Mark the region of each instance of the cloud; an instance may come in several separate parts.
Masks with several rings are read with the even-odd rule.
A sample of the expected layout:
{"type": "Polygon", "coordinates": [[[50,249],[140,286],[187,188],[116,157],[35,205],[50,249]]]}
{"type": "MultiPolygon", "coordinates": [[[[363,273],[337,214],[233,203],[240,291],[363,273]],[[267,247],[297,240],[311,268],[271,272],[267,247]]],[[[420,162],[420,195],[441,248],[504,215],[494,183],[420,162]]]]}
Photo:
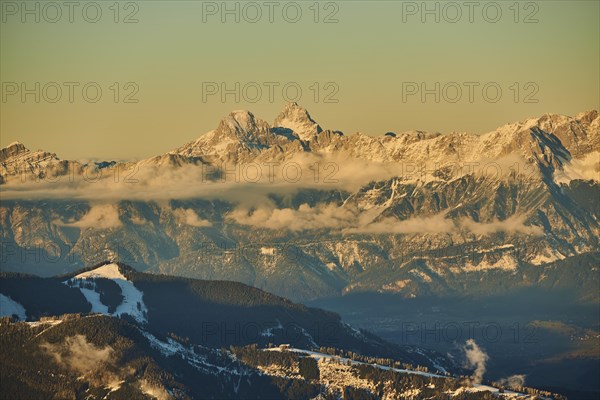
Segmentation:
{"type": "Polygon", "coordinates": [[[580,159],[574,159],[564,165],[563,171],[555,171],[555,180],[560,183],[569,183],[571,180],[576,179],[593,180],[600,183],[600,152],[596,151],[588,154],[584,157],[580,159]]]}
{"type": "Polygon", "coordinates": [[[56,344],[46,343],[41,344],[41,347],[53,357],[57,364],[84,375],[102,369],[103,365],[107,364],[112,358],[114,351],[110,346],[99,348],[88,342],[84,335],[77,335],[65,338],[64,342],[56,344]]]}
{"type": "Polygon", "coordinates": [[[463,347],[463,351],[465,352],[466,360],[466,368],[474,368],[473,374],[471,377],[471,381],[475,384],[479,384],[481,383],[486,370],[486,363],[489,359],[489,357],[476,343],[473,339],[468,339],[463,347]]]}
{"type": "Polygon", "coordinates": [[[111,346],[97,347],[92,343],[88,342],[85,336],[80,334],[68,337],[61,342],[57,343],[44,343],[40,344],[41,349],[54,358],[55,362],[62,367],[79,374],[92,384],[103,387],[109,387],[115,390],[120,387],[127,377],[132,376],[136,370],[130,367],[124,368],[118,368],[115,358],[115,351],[111,346]]]}
{"type": "Polygon", "coordinates": [[[55,221],[54,223],[60,226],[75,227],[83,229],[87,228],[106,229],[118,227],[122,225],[119,216],[118,210],[116,206],[111,204],[98,204],[92,206],[88,212],[78,221],[70,222],[55,221]]]}
{"type": "Polygon", "coordinates": [[[211,227],[212,223],[208,220],[202,219],[198,216],[196,212],[191,209],[175,209],[174,213],[176,220],[180,223],[195,227],[211,227]]]}
{"type": "Polygon", "coordinates": [[[227,219],[239,224],[275,230],[301,231],[305,230],[332,229],[340,230],[345,233],[401,234],[436,233],[448,233],[456,230],[456,224],[451,220],[445,218],[446,212],[427,217],[416,217],[404,220],[388,217],[376,222],[372,222],[380,215],[382,209],[361,210],[351,205],[339,206],[335,203],[319,204],[313,207],[307,204],[300,205],[297,209],[291,208],[276,208],[272,202],[256,208],[240,207],[226,215],[227,219]]]}
{"type": "Polygon", "coordinates": [[[543,235],[543,230],[539,226],[531,225],[525,225],[526,216],[522,215],[514,215],[502,221],[494,218],[492,222],[484,223],[476,222],[467,218],[461,220],[460,224],[463,229],[477,235],[488,235],[496,233],[520,233],[528,235],[537,236],[543,235]]]}
{"type": "Polygon", "coordinates": [[[370,234],[451,234],[465,232],[483,236],[501,232],[510,233],[518,233],[530,235],[539,235],[544,232],[538,226],[528,226],[524,224],[526,217],[517,215],[508,218],[502,221],[496,219],[488,223],[480,223],[467,218],[456,220],[447,218],[448,211],[429,216],[416,216],[405,220],[389,217],[377,220],[382,210],[375,208],[368,210],[360,210],[353,206],[339,206],[333,203],[322,204],[312,207],[307,204],[303,204],[296,209],[292,208],[276,208],[272,202],[256,208],[240,207],[226,215],[227,219],[236,223],[265,229],[297,231],[324,229],[335,229],[347,234],[359,233],[370,234]]]}
{"type": "Polygon", "coordinates": [[[355,213],[348,208],[342,207],[330,203],[323,205],[319,205],[312,207],[307,204],[303,204],[297,209],[287,208],[279,209],[272,207],[261,207],[257,209],[237,208],[226,216],[229,220],[234,221],[239,224],[275,230],[282,230],[297,231],[321,229],[325,228],[330,229],[340,229],[352,222],[355,217],[355,213]]]}
{"type": "Polygon", "coordinates": [[[148,201],[201,198],[208,199],[219,199],[252,206],[264,201],[268,194],[280,194],[294,193],[304,189],[339,190],[354,192],[372,181],[383,181],[397,177],[403,182],[439,180],[434,171],[444,167],[454,171],[460,177],[471,173],[477,176],[487,175],[493,179],[504,179],[517,170],[526,175],[534,174],[535,169],[529,170],[530,163],[525,163],[516,155],[485,162],[439,165],[434,162],[420,163],[409,161],[378,161],[359,159],[343,153],[324,152],[320,153],[299,153],[286,160],[261,160],[237,165],[229,164],[216,166],[187,164],[166,154],[161,158],[142,161],[138,163],[124,163],[108,168],[97,169],[85,174],[76,172],[56,177],[35,179],[13,175],[6,184],[0,185],[3,199],[8,200],[65,199],[114,202],[119,200],[148,201]],[[223,175],[219,178],[214,174],[220,170],[223,175]]]}
{"type": "Polygon", "coordinates": [[[24,183],[19,175],[0,187],[3,199],[9,200],[62,199],[68,198],[76,200],[103,201],[133,200],[146,201],[198,198],[231,200],[236,202],[241,199],[246,204],[263,199],[270,193],[282,194],[295,192],[302,189],[319,188],[325,190],[335,190],[340,189],[354,191],[371,181],[388,179],[398,174],[398,163],[381,163],[340,157],[336,155],[299,154],[285,161],[258,161],[244,164],[211,166],[188,164],[176,166],[164,163],[157,166],[149,163],[131,164],[122,164],[117,167],[101,169],[87,175],[75,174],[35,180],[28,178],[24,183]],[[220,178],[214,175],[218,170],[225,171],[220,178]]]}
{"type": "MultiPolygon", "coordinates": [[[[79,177],[61,177],[55,182],[42,182],[11,183],[0,186],[3,199],[69,199],[112,203],[121,200],[164,202],[174,199],[217,199],[234,203],[237,208],[227,216],[228,220],[244,225],[267,229],[297,231],[324,229],[338,229],[344,233],[387,234],[442,234],[469,233],[481,236],[504,232],[531,235],[543,235],[541,227],[525,225],[526,216],[512,216],[502,221],[496,219],[486,222],[477,222],[467,218],[450,220],[444,212],[434,215],[416,216],[402,221],[393,217],[378,218],[383,209],[364,210],[333,204],[311,206],[304,204],[297,208],[276,208],[270,199],[270,195],[286,196],[295,194],[305,189],[332,190],[346,190],[351,193],[372,181],[382,181],[399,175],[402,181],[438,179],[432,175],[433,166],[426,167],[426,174],[417,171],[421,167],[415,163],[379,162],[342,157],[338,154],[301,153],[288,160],[275,164],[258,161],[244,165],[226,166],[224,178],[210,178],[216,167],[187,164],[175,167],[166,161],[158,166],[142,162],[117,175],[109,169],[102,169],[104,175],[98,180],[86,180],[79,177]]],[[[94,206],[81,220],[57,224],[65,226],[107,228],[121,226],[117,209],[110,205],[94,206]]],[[[508,156],[489,163],[480,163],[469,168],[463,168],[460,173],[504,177],[518,165],[518,156],[508,156]]],[[[201,218],[192,210],[183,209],[175,212],[178,223],[196,227],[209,227],[212,223],[201,218]]],[[[134,218],[132,222],[139,224],[145,222],[134,218]]]]}
{"type": "Polygon", "coordinates": [[[524,374],[518,374],[507,377],[508,378],[503,378],[498,381],[498,384],[505,386],[512,389],[519,389],[525,385],[525,381],[526,375],[524,374]]]}

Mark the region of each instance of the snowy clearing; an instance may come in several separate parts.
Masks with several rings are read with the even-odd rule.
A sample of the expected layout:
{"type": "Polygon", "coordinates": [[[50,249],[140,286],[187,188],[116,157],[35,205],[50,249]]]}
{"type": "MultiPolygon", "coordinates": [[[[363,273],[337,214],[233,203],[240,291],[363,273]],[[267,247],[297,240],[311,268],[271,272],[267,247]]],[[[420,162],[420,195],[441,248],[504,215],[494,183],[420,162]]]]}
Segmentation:
{"type": "Polygon", "coordinates": [[[92,312],[96,312],[119,316],[125,314],[129,315],[141,323],[147,323],[147,308],[143,301],[143,293],[130,281],[122,274],[117,264],[107,264],[95,269],[80,274],[62,283],[72,286],[77,286],[85,297],[92,307],[92,312]],[[108,307],[101,302],[99,293],[95,289],[90,289],[81,287],[80,283],[84,281],[92,282],[97,278],[103,278],[112,280],[120,287],[123,300],[121,304],[117,306],[116,311],[112,314],[108,313],[108,307]]]}

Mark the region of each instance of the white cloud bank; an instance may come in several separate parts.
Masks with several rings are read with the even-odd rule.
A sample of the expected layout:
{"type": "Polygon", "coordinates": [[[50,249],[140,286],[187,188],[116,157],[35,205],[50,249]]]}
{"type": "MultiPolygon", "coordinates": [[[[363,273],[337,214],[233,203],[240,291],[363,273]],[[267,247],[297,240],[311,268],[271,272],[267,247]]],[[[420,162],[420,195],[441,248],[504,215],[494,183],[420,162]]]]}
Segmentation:
{"type": "Polygon", "coordinates": [[[583,158],[579,159],[574,159],[572,160],[564,166],[564,171],[555,171],[555,180],[560,183],[569,183],[571,180],[576,179],[593,180],[600,183],[600,152],[596,151],[588,154],[583,158]]]}
{"type": "Polygon", "coordinates": [[[529,235],[543,235],[543,230],[537,226],[525,225],[526,216],[520,215],[514,215],[502,221],[496,219],[486,223],[476,222],[468,218],[463,218],[456,220],[447,218],[447,211],[430,216],[418,216],[405,220],[401,220],[391,217],[376,219],[381,211],[374,209],[362,211],[350,206],[340,206],[330,203],[312,207],[306,203],[297,208],[276,208],[272,203],[255,208],[239,207],[225,216],[228,220],[242,225],[246,225],[264,229],[298,231],[325,229],[334,229],[339,230],[343,233],[388,234],[447,234],[464,232],[482,236],[497,233],[517,233],[529,235]]]}
{"type": "Polygon", "coordinates": [[[173,213],[177,221],[186,225],[194,227],[210,227],[213,225],[210,221],[200,218],[194,210],[190,209],[175,209],[173,213]]]}
{"type": "Polygon", "coordinates": [[[109,229],[118,227],[122,225],[119,216],[118,208],[112,204],[97,204],[92,206],[88,212],[80,219],[76,221],[65,222],[61,221],[55,221],[55,224],[60,226],[75,227],[82,229],[90,228],[101,229],[109,229]]]}

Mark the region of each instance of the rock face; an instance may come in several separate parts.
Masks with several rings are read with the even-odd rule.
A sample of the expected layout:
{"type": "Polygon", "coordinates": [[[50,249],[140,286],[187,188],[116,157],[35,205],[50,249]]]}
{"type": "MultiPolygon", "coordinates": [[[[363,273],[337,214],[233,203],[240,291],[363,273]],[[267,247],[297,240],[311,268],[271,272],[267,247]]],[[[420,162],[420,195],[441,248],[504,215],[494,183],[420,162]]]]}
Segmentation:
{"type": "Polygon", "coordinates": [[[86,168],[121,168],[154,167],[228,163],[233,164],[289,160],[300,155],[334,155],[341,159],[350,159],[381,163],[412,163],[437,169],[450,165],[467,164],[472,168],[483,163],[513,157],[511,161],[522,161],[545,173],[563,170],[564,165],[574,159],[582,159],[600,151],[600,119],[597,111],[582,112],[575,117],[551,114],[505,125],[487,134],[477,135],[462,133],[441,134],[416,131],[397,133],[390,132],[381,136],[369,136],[359,133],[348,136],[339,131],[323,130],[304,108],[295,103],[288,103],[271,126],[248,111],[234,111],[220,121],[216,129],[183,146],[163,154],[135,163],[119,163],[87,165],[80,165],[75,161],[62,161],[55,154],[42,151],[32,152],[17,142],[0,151],[0,172],[4,183],[16,175],[28,172],[39,175],[65,172],[58,165],[76,164],[75,173],[81,173],[86,168]]]}
{"type": "Polygon", "coordinates": [[[288,130],[290,131],[304,141],[308,141],[314,138],[318,134],[322,132],[322,128],[313,120],[307,111],[296,103],[288,103],[273,123],[273,128],[282,128],[282,130],[288,130]]]}
{"type": "Polygon", "coordinates": [[[600,224],[600,140],[598,111],[585,112],[573,117],[552,114],[508,124],[486,134],[404,132],[374,137],[322,129],[302,106],[287,104],[272,126],[247,111],[235,111],[221,120],[216,129],[170,152],[135,163],[82,163],[60,160],[51,153],[29,151],[19,143],[1,150],[2,191],[6,191],[0,209],[0,232],[5,260],[2,269],[45,274],[64,272],[107,259],[120,260],[151,271],[209,279],[238,280],[295,299],[308,299],[362,290],[400,293],[408,297],[430,294],[482,294],[529,286],[573,289],[585,300],[597,299],[600,224]],[[333,183],[309,178],[284,188],[270,183],[251,185],[245,181],[210,186],[196,178],[208,166],[213,171],[233,167],[297,161],[305,157],[309,166],[335,164],[333,183]],[[80,189],[72,193],[82,200],[78,201],[32,191],[19,185],[32,178],[65,174],[71,169],[73,175],[105,171],[108,178],[93,186],[93,196],[80,189]],[[116,173],[135,176],[141,185],[124,194],[110,183],[116,173]],[[24,175],[13,174],[15,168],[30,171],[24,175]],[[109,200],[103,198],[108,193],[120,193],[109,200]]]}
{"type": "Polygon", "coordinates": [[[42,151],[31,151],[25,147],[21,142],[15,142],[0,150],[0,182],[3,184],[8,176],[24,176],[27,174],[47,174],[53,172],[60,173],[66,165],[66,162],[61,162],[55,154],[42,151]]]}

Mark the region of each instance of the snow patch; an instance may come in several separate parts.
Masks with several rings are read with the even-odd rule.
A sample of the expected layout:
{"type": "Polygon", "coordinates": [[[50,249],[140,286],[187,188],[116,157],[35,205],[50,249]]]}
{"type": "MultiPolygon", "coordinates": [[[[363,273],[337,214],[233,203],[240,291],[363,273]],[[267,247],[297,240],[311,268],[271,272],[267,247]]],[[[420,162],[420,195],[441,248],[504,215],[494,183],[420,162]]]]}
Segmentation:
{"type": "MultiPolygon", "coordinates": [[[[190,365],[199,371],[214,374],[220,374],[225,373],[233,375],[243,375],[243,371],[231,367],[223,367],[209,363],[206,356],[196,353],[193,347],[189,348],[168,337],[166,342],[159,339],[150,333],[140,329],[140,331],[148,340],[151,346],[162,353],[166,357],[179,357],[186,361],[190,365]]],[[[207,351],[219,352],[219,350],[204,348],[207,351]]]]}
{"type": "Polygon", "coordinates": [[[274,335],[273,331],[276,330],[283,330],[283,326],[279,320],[277,320],[277,326],[271,327],[263,330],[260,334],[261,336],[268,337],[273,337],[274,335]]]}
{"type": "Polygon", "coordinates": [[[274,256],[276,251],[276,249],[271,247],[261,247],[260,251],[261,253],[261,255],[265,255],[274,256]]]}
{"type": "Polygon", "coordinates": [[[508,271],[515,271],[517,268],[517,262],[514,257],[509,254],[504,254],[500,259],[495,262],[491,263],[485,260],[483,260],[477,264],[467,263],[463,271],[468,272],[491,270],[496,269],[508,271]]]}
{"type": "Polygon", "coordinates": [[[565,256],[557,251],[549,248],[547,248],[544,252],[536,254],[536,256],[532,258],[529,262],[534,265],[538,266],[556,261],[565,259],[565,256]]]}
{"type": "Polygon", "coordinates": [[[104,314],[120,316],[124,314],[128,314],[140,323],[147,323],[147,308],[143,300],[143,293],[130,281],[121,273],[118,265],[113,263],[107,264],[93,270],[81,273],[63,283],[69,286],[79,287],[80,290],[92,307],[92,312],[96,312],[104,314]],[[99,293],[95,289],[95,284],[92,280],[97,278],[103,278],[112,280],[120,287],[123,298],[122,304],[118,305],[114,313],[110,314],[108,311],[108,307],[101,302],[99,293]],[[82,287],[83,281],[86,285],[93,284],[93,289],[82,287]]]}
{"type": "Polygon", "coordinates": [[[0,294],[0,316],[10,316],[15,315],[22,321],[26,320],[26,311],[24,307],[19,303],[15,301],[9,297],[4,295],[5,294],[0,294]]]}
{"type": "Polygon", "coordinates": [[[393,283],[385,284],[382,286],[381,291],[397,292],[402,290],[403,289],[409,284],[411,283],[411,280],[407,279],[402,279],[404,280],[397,280],[393,283]]]}

